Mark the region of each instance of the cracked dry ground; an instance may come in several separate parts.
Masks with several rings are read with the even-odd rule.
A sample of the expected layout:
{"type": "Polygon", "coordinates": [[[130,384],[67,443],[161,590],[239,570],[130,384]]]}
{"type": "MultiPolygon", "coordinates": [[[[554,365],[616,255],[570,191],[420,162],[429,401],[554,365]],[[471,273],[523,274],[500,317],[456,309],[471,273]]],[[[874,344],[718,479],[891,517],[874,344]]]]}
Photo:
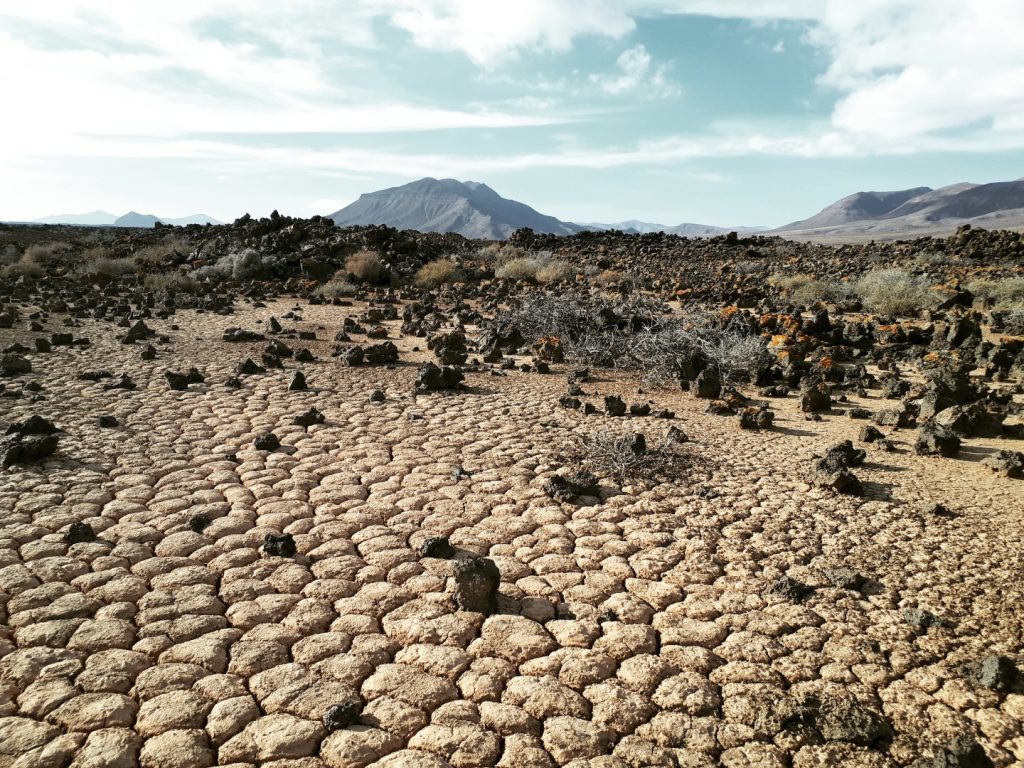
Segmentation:
{"type": "MultiPolygon", "coordinates": [[[[290,369],[246,377],[241,391],[224,386],[236,363],[264,345],[222,343],[225,326],[255,327],[295,305],[284,300],[222,317],[188,311],[148,325],[172,338],[151,363],[114,337],[122,329],[85,320],[75,332],[94,346],[31,356],[44,401],[0,400],[6,421],[38,412],[63,428],[59,454],[41,465],[8,468],[0,477],[0,766],[85,766],[337,768],[352,766],[855,766],[976,764],[977,752],[938,763],[931,749],[969,733],[999,767],[1024,762],[1024,696],[974,685],[963,668],[992,653],[1022,660],[1021,483],[994,476],[975,461],[926,458],[869,448],[866,498],[836,497],[802,483],[813,453],[856,433],[860,423],[839,415],[805,423],[790,400],[777,401],[779,430],[740,432],[734,420],[703,414],[703,404],[675,391],[637,396],[637,380],[608,374],[587,394],[619,393],[676,410],[676,421],[610,418],[557,408],[564,375],[468,373],[469,393],[414,395],[414,367],[347,368],[328,356],[328,342],[285,340],[319,357],[303,366],[311,391],[287,392],[290,369]],[[674,422],[689,433],[688,460],[667,482],[610,490],[600,504],[555,504],[541,489],[575,435],[609,427],[661,434],[674,422]],[[502,572],[498,615],[456,612],[450,600],[452,561],[419,556],[419,544],[440,534],[458,548],[491,556],[502,572]],[[830,724],[785,721],[777,704],[811,697],[845,704],[830,724]],[[327,707],[356,695],[365,703],[359,723],[328,733],[321,720],[327,707]],[[109,391],[74,376],[89,369],[125,370],[139,385],[137,392],[109,391]],[[266,533],[292,532],[299,551],[294,558],[266,556],[259,549],[266,533]],[[161,374],[195,365],[206,373],[207,384],[170,392],[161,374]],[[837,588],[822,573],[846,565],[872,580],[864,591],[837,588]],[[816,588],[799,603],[768,589],[782,573],[816,588]],[[907,607],[924,607],[952,625],[925,629],[905,621],[907,607]],[[78,519],[98,533],[96,542],[65,545],[61,533],[78,519]],[[273,429],[286,449],[274,453],[252,449],[254,436],[273,429]],[[327,422],[304,430],[291,420],[315,404],[327,422]],[[917,509],[925,501],[945,503],[957,516],[931,517],[917,509]],[[199,534],[187,524],[198,513],[213,521],[199,534]],[[100,414],[114,414],[120,428],[97,428],[100,414]],[[386,402],[367,402],[375,387],[385,389],[386,402]]],[[[328,339],[355,308],[304,306],[298,328],[328,339]]],[[[425,360],[412,339],[397,340],[405,361],[425,360]]],[[[3,345],[32,335],[0,330],[3,345]]],[[[999,441],[969,441],[976,453],[999,441]]]]}

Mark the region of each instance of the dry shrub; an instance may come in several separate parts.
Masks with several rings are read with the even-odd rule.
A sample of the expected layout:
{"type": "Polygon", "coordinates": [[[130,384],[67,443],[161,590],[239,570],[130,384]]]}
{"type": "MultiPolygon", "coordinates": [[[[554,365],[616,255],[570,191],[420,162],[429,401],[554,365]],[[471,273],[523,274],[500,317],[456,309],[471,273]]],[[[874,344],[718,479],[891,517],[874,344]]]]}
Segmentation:
{"type": "Polygon", "coordinates": [[[378,254],[367,249],[361,249],[347,258],[345,265],[346,272],[349,276],[360,281],[377,284],[387,281],[387,272],[378,254]]]}
{"type": "Polygon", "coordinates": [[[536,281],[541,284],[545,284],[562,281],[571,280],[575,277],[575,271],[567,262],[556,260],[550,260],[540,266],[537,271],[535,277],[536,281]]]}
{"type": "Polygon", "coordinates": [[[344,270],[339,270],[330,280],[322,285],[317,289],[316,293],[325,298],[334,299],[345,297],[350,297],[356,294],[358,290],[358,286],[346,279],[347,276],[344,270]]]}
{"type": "Polygon", "coordinates": [[[188,241],[179,238],[175,238],[163,242],[152,244],[141,248],[133,254],[135,259],[140,265],[155,267],[167,266],[171,260],[172,255],[179,254],[191,254],[192,248],[188,241]]]}
{"type": "Polygon", "coordinates": [[[847,284],[837,281],[823,281],[806,274],[795,275],[774,275],[769,278],[769,283],[785,295],[793,304],[807,306],[823,301],[835,302],[850,298],[852,290],[847,284]]]}
{"type": "Polygon", "coordinates": [[[72,247],[68,242],[58,241],[45,243],[35,243],[28,246],[22,256],[22,262],[26,264],[35,264],[45,268],[54,267],[68,263],[72,256],[72,247]]]}
{"type": "Polygon", "coordinates": [[[572,278],[576,272],[567,263],[544,255],[535,255],[515,258],[500,264],[495,271],[495,277],[503,279],[524,280],[543,284],[572,278]]]}
{"type": "Polygon", "coordinates": [[[0,267],[0,277],[5,280],[12,280],[22,277],[37,279],[45,275],[45,269],[39,264],[33,261],[28,261],[22,260],[15,263],[0,267]]]}
{"type": "Polygon", "coordinates": [[[116,278],[136,273],[137,265],[132,257],[113,258],[106,256],[99,256],[79,264],[75,271],[79,274],[86,275],[101,275],[116,278]]]}
{"type": "Polygon", "coordinates": [[[972,282],[965,287],[978,298],[992,301],[994,308],[1001,310],[1024,309],[1024,277],[1016,277],[999,280],[981,279],[972,282]]]}
{"type": "Polygon", "coordinates": [[[856,283],[856,291],[866,306],[876,312],[886,315],[916,315],[921,309],[934,306],[938,303],[938,297],[931,289],[926,280],[899,269],[882,269],[865,273],[856,283]]]}
{"type": "Polygon", "coordinates": [[[647,445],[643,435],[619,434],[609,430],[602,430],[578,438],[583,462],[591,469],[615,478],[621,483],[631,480],[649,478],[668,468],[677,456],[677,441],[671,432],[661,439],[654,446],[647,445]]]}
{"type": "Polygon", "coordinates": [[[459,281],[462,277],[461,272],[456,264],[449,259],[438,259],[422,266],[417,272],[414,279],[415,284],[419,287],[427,289],[432,289],[444,284],[459,281]]]}
{"type": "Polygon", "coordinates": [[[197,280],[181,273],[167,273],[147,275],[144,279],[143,283],[146,288],[156,293],[197,293],[201,285],[197,280]]]}
{"type": "Polygon", "coordinates": [[[484,260],[503,262],[526,256],[527,254],[523,248],[506,243],[497,242],[493,242],[481,247],[478,251],[478,256],[484,260]]]}
{"type": "Polygon", "coordinates": [[[1024,336],[1024,308],[1019,309],[1011,309],[1005,316],[1002,323],[1004,333],[1013,336],[1024,336]]]}

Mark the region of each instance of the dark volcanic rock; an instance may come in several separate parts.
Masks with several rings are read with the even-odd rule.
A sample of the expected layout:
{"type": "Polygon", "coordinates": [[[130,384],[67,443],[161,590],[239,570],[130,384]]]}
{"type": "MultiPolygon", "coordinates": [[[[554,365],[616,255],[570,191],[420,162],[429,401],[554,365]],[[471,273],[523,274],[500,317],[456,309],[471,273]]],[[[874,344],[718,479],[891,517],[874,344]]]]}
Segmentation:
{"type": "Polygon", "coordinates": [[[26,358],[17,354],[5,354],[0,360],[0,376],[5,377],[13,377],[29,373],[33,370],[30,361],[26,358]]]}
{"type": "Polygon", "coordinates": [[[696,397],[704,399],[715,399],[720,396],[722,387],[720,378],[717,373],[712,369],[706,369],[697,375],[690,385],[690,390],[696,397]]]}
{"type": "Polygon", "coordinates": [[[330,707],[322,717],[324,727],[328,733],[346,728],[357,723],[362,712],[363,708],[362,702],[354,698],[348,701],[330,707]]]}
{"type": "Polygon", "coordinates": [[[768,589],[769,593],[779,595],[795,602],[800,602],[813,593],[814,589],[810,586],[803,583],[784,574],[770,584],[768,589]]]}
{"type": "Polygon", "coordinates": [[[464,379],[464,375],[460,366],[449,366],[439,367],[432,363],[426,363],[418,369],[415,385],[416,392],[426,392],[459,389],[464,379]]]}
{"type": "Polygon", "coordinates": [[[226,342],[252,342],[265,340],[266,337],[262,334],[257,332],[238,328],[229,328],[225,330],[222,338],[226,342]]]}
{"type": "Polygon", "coordinates": [[[616,395],[604,396],[604,408],[607,415],[615,417],[620,417],[626,415],[627,407],[622,398],[616,395]]]}
{"type": "Polygon", "coordinates": [[[187,375],[171,371],[165,371],[164,375],[170,389],[176,391],[182,391],[187,389],[189,382],[187,375]]]}
{"type": "Polygon", "coordinates": [[[69,544],[83,543],[95,541],[97,537],[91,526],[86,523],[79,521],[71,523],[71,524],[63,536],[64,541],[69,544]]]}
{"type": "Polygon", "coordinates": [[[937,455],[945,457],[954,457],[958,455],[960,450],[961,440],[953,431],[930,421],[921,429],[914,446],[915,452],[919,455],[937,455]]]}
{"type": "Polygon", "coordinates": [[[304,391],[308,389],[308,386],[304,374],[300,371],[296,370],[293,374],[288,386],[288,391],[304,391]]]}
{"type": "Polygon", "coordinates": [[[264,539],[263,549],[267,554],[282,557],[293,557],[296,553],[296,547],[294,539],[292,535],[287,533],[281,534],[267,533],[264,539]]]}
{"type": "Polygon", "coordinates": [[[315,407],[311,407],[310,409],[293,419],[293,423],[299,426],[308,427],[317,424],[321,424],[325,422],[325,416],[315,407]]]}
{"type": "Polygon", "coordinates": [[[7,434],[17,434],[25,436],[30,435],[50,435],[59,431],[55,425],[50,421],[38,415],[33,414],[19,422],[12,423],[7,430],[7,434]]]}
{"type": "Polygon", "coordinates": [[[980,463],[997,473],[1009,478],[1020,478],[1024,477],[1024,452],[1007,450],[1001,450],[994,455],[986,457],[980,463]]]}
{"type": "Polygon", "coordinates": [[[275,434],[271,432],[257,436],[253,443],[255,450],[276,451],[281,447],[281,443],[275,434]]]}
{"type": "Polygon", "coordinates": [[[421,557],[429,557],[443,559],[449,559],[455,556],[455,550],[451,545],[448,538],[443,536],[428,537],[420,546],[419,551],[421,557]]]}
{"type": "Polygon", "coordinates": [[[496,611],[498,590],[500,582],[500,571],[492,559],[481,557],[457,560],[454,567],[455,589],[455,601],[459,610],[477,612],[489,615],[496,611]]]}
{"type": "Polygon", "coordinates": [[[0,466],[6,467],[15,464],[34,462],[55,454],[58,444],[58,436],[54,434],[40,435],[24,435],[15,433],[0,438],[0,466]]]}
{"type": "Polygon", "coordinates": [[[600,497],[600,490],[596,476],[589,472],[577,471],[562,475],[556,475],[548,479],[544,485],[545,492],[552,498],[559,502],[572,503],[580,496],[600,497]]]}

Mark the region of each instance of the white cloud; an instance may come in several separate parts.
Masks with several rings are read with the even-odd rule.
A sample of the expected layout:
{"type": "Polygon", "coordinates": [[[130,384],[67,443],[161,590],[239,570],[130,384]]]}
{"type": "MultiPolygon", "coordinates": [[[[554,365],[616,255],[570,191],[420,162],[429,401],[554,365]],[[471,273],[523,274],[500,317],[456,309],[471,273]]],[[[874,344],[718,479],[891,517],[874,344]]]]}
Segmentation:
{"type": "Polygon", "coordinates": [[[590,75],[591,81],[600,85],[604,92],[614,95],[630,94],[644,98],[661,98],[674,96],[680,93],[680,87],[667,78],[668,65],[652,65],[652,58],[642,43],[637,45],[624,51],[617,59],[618,72],[611,75],[590,75]]]}

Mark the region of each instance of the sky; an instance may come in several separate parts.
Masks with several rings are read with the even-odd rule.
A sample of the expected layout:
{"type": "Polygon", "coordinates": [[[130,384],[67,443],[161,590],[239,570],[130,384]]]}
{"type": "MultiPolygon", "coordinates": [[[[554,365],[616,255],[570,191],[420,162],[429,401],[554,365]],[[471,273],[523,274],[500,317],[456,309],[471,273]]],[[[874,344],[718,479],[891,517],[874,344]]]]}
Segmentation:
{"type": "Polygon", "coordinates": [[[227,222],[244,213],[330,214],[367,192],[431,176],[485,182],[499,193],[567,221],[612,223],[632,219],[662,223],[775,226],[806,217],[850,192],[1011,180],[1024,175],[1024,3],[1020,0],[349,0],[139,2],[135,0],[38,0],[0,5],[0,220],[30,220],[50,214],[133,210],[171,218],[203,212],[227,222]]]}

